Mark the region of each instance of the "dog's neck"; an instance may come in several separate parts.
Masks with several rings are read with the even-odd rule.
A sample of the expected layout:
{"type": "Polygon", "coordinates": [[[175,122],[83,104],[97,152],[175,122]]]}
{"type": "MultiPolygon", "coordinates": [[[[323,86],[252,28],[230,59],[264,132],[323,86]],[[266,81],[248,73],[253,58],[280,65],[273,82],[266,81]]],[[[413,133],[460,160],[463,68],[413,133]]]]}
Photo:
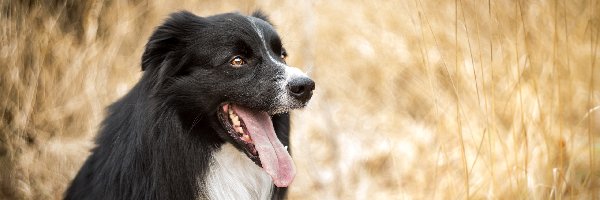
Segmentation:
{"type": "Polygon", "coordinates": [[[272,192],[273,184],[270,176],[260,167],[253,162],[244,154],[227,142],[220,149],[216,151],[210,164],[210,170],[206,178],[206,187],[208,195],[211,199],[257,199],[261,200],[270,198],[272,192]]]}

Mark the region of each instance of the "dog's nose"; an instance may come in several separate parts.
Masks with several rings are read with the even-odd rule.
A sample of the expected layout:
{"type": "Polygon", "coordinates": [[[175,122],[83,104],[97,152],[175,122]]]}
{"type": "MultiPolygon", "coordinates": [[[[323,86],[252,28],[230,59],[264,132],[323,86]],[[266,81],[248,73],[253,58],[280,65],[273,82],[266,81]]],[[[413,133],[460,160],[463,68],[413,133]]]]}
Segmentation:
{"type": "Polygon", "coordinates": [[[288,88],[290,92],[291,96],[292,96],[297,99],[304,102],[309,101],[312,96],[312,92],[315,88],[315,84],[314,81],[309,78],[305,77],[299,77],[291,80],[288,84],[288,88]]]}

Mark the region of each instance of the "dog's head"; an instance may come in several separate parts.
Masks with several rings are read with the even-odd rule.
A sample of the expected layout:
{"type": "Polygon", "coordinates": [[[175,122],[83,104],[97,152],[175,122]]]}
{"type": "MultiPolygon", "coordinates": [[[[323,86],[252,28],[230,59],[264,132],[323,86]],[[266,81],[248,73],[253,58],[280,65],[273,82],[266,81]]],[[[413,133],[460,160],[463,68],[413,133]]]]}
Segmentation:
{"type": "Polygon", "coordinates": [[[270,116],[305,106],[311,97],[315,86],[314,82],[298,69],[288,66],[285,61],[287,54],[278,35],[264,14],[257,12],[250,16],[246,16],[234,13],[223,14],[203,18],[185,11],[172,14],[169,19],[154,32],[146,46],[142,59],[142,68],[145,72],[145,78],[151,80],[151,88],[153,95],[170,103],[185,116],[183,120],[191,121],[198,117],[209,119],[212,127],[222,139],[233,144],[267,172],[271,176],[277,186],[286,187],[294,177],[294,168],[289,154],[276,136],[270,116]]]}

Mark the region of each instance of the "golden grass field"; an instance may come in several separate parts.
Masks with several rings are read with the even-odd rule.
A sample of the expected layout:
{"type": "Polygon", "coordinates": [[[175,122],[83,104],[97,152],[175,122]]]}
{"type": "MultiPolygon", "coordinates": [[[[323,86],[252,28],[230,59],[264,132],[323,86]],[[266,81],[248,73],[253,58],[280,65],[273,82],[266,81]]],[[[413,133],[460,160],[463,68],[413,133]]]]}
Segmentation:
{"type": "Polygon", "coordinates": [[[394,1],[284,1],[268,0],[246,1],[68,1],[63,0],[31,1],[4,0],[0,4],[1,41],[0,54],[0,199],[59,199],[93,146],[92,140],[104,115],[105,107],[126,93],[140,77],[140,57],[150,32],[171,12],[185,9],[202,16],[234,11],[247,14],[259,7],[271,16],[290,54],[289,63],[309,73],[317,83],[315,94],[308,108],[293,113],[292,148],[298,173],[289,193],[289,199],[600,199],[600,193],[600,11],[600,2],[592,0],[515,1],[500,0],[494,1],[457,0],[445,1],[412,0],[394,1]]]}

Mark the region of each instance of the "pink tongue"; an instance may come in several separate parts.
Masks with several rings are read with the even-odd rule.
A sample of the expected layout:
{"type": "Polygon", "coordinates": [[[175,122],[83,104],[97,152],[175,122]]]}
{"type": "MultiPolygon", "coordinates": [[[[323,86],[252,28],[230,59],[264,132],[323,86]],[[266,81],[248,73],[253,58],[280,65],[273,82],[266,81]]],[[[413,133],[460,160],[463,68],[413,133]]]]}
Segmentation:
{"type": "Polygon", "coordinates": [[[263,169],[271,176],[274,183],[277,187],[286,187],[291,183],[295,176],[295,169],[291,157],[286,149],[276,136],[270,116],[265,112],[261,112],[253,111],[244,107],[233,105],[232,107],[237,114],[237,115],[241,117],[258,152],[263,169]]]}

